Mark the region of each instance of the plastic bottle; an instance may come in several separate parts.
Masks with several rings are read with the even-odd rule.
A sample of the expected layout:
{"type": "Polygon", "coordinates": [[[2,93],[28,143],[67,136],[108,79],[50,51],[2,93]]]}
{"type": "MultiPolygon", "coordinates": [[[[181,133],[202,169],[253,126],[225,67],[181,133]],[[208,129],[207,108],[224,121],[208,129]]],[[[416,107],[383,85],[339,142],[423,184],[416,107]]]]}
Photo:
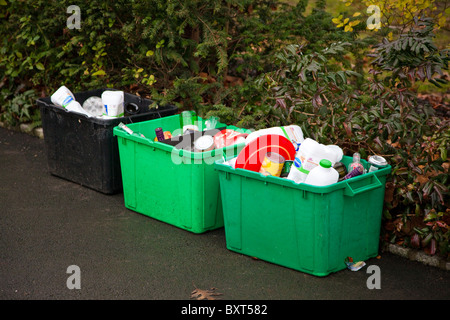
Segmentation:
{"type": "Polygon", "coordinates": [[[302,169],[304,173],[308,174],[311,170],[319,165],[320,160],[325,159],[329,160],[333,165],[342,159],[343,153],[341,148],[332,144],[327,146],[319,143],[312,139],[308,138],[301,144],[296,156],[300,159],[302,165],[302,169]]]}
{"type": "Polygon", "coordinates": [[[339,146],[335,145],[327,145],[326,147],[334,151],[335,155],[335,161],[332,161],[334,166],[335,162],[336,163],[341,161],[343,157],[343,151],[339,146]]]}
{"type": "Polygon", "coordinates": [[[58,90],[53,93],[51,97],[51,102],[56,105],[65,108],[71,101],[75,100],[75,98],[72,92],[65,86],[61,86],[58,90]]]}
{"type": "Polygon", "coordinates": [[[89,117],[93,116],[90,113],[83,109],[83,107],[76,101],[74,96],[72,92],[66,87],[65,86],[61,86],[51,97],[51,102],[56,105],[64,108],[68,110],[69,111],[75,112],[87,115],[89,117]]]}
{"type": "Polygon", "coordinates": [[[81,104],[74,100],[73,100],[69,102],[65,107],[68,111],[80,113],[85,115],[89,117],[92,117],[92,114],[91,114],[84,109],[83,108],[81,105],[81,104]]]}
{"type": "Polygon", "coordinates": [[[248,144],[255,139],[261,136],[271,134],[275,134],[283,136],[290,140],[294,146],[296,151],[298,151],[300,145],[303,143],[304,139],[303,133],[301,129],[298,125],[288,125],[290,126],[273,127],[265,129],[258,130],[251,133],[247,136],[245,141],[247,145],[248,144]]]}
{"type": "Polygon", "coordinates": [[[360,168],[362,173],[365,173],[365,169],[362,163],[361,162],[361,158],[359,153],[357,152],[356,151],[353,155],[353,162],[349,164],[348,169],[348,171],[349,173],[353,171],[353,169],[358,168],[360,168]]]}
{"type": "Polygon", "coordinates": [[[355,167],[351,172],[347,173],[344,177],[339,180],[343,181],[341,180],[346,180],[362,174],[363,174],[363,169],[360,167],[355,167]]]}
{"type": "Polygon", "coordinates": [[[322,159],[318,164],[320,165],[311,170],[306,179],[304,183],[307,184],[317,186],[325,186],[333,184],[337,182],[339,178],[339,174],[332,166],[332,162],[326,159],[322,159]]]}
{"type": "Polygon", "coordinates": [[[87,99],[86,99],[82,105],[83,109],[85,110],[93,116],[96,117],[101,116],[103,111],[103,105],[101,97],[96,96],[92,96],[87,99]]]}
{"type": "Polygon", "coordinates": [[[301,162],[299,158],[295,158],[293,165],[292,165],[288,175],[287,178],[288,179],[293,181],[296,183],[303,183],[305,180],[308,173],[303,171],[301,168],[301,162]]]}
{"type": "Polygon", "coordinates": [[[101,97],[103,105],[104,105],[103,112],[104,115],[112,117],[124,117],[124,91],[107,90],[102,93],[101,97]]]}
{"type": "Polygon", "coordinates": [[[183,134],[185,134],[189,133],[188,130],[199,131],[199,127],[196,124],[197,119],[197,115],[195,111],[188,111],[190,110],[181,112],[180,117],[180,126],[182,129],[183,134]]]}

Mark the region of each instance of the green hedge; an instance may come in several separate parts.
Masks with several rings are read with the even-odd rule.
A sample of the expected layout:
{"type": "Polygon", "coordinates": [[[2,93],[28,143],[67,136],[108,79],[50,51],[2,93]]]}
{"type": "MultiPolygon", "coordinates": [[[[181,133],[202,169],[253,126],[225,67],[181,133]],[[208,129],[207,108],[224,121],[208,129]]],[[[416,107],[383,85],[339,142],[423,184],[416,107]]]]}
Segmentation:
{"type": "Polygon", "coordinates": [[[448,178],[449,118],[437,116],[430,106],[420,105],[412,88],[416,82],[446,86],[439,72],[448,69],[449,53],[434,47],[432,32],[424,21],[418,30],[396,36],[394,41],[380,39],[391,30],[381,30],[375,35],[366,33],[364,23],[360,23],[351,33],[335,27],[324,0],[316,1],[309,15],[305,15],[308,0],[293,1],[295,6],[286,1],[256,0],[167,1],[159,0],[77,1],[81,14],[81,29],[69,29],[66,24],[72,13],[66,13],[72,1],[15,0],[0,0],[0,116],[2,121],[13,125],[23,122],[39,123],[39,114],[34,102],[37,97],[50,95],[63,84],[75,92],[102,87],[112,87],[149,97],[161,103],[174,103],[182,109],[195,109],[201,116],[218,115],[223,122],[254,129],[294,123],[300,124],[306,135],[324,143],[335,143],[343,147],[347,156],[358,150],[364,157],[376,153],[385,156],[394,169],[386,188],[383,240],[424,249],[431,253],[449,257],[450,213],[448,207],[448,178]],[[368,52],[375,56],[368,59],[368,52]]]}

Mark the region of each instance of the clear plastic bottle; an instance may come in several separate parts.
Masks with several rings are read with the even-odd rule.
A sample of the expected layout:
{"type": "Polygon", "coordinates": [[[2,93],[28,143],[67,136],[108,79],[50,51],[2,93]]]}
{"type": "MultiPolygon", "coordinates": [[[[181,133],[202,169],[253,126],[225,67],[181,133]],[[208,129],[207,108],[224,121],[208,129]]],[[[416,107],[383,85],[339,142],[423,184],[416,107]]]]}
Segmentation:
{"type": "Polygon", "coordinates": [[[317,167],[311,170],[309,174],[308,174],[304,183],[307,184],[317,186],[325,186],[333,184],[337,182],[339,178],[339,174],[332,166],[332,162],[326,159],[322,159],[317,167]]]}
{"type": "Polygon", "coordinates": [[[361,157],[359,153],[357,152],[356,151],[353,155],[353,162],[349,164],[347,172],[348,171],[349,173],[354,170],[352,169],[359,168],[362,173],[365,173],[365,169],[361,161],[361,157]]]}

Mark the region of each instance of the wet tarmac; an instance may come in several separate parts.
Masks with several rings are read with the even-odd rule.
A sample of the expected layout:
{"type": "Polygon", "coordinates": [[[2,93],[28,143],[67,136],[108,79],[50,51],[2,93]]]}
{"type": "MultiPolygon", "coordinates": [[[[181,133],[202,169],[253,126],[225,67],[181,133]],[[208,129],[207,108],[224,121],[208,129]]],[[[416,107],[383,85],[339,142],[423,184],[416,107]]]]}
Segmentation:
{"type": "Polygon", "coordinates": [[[450,296],[450,275],[448,271],[429,266],[388,253],[380,253],[380,257],[368,260],[365,267],[355,272],[346,269],[324,277],[318,277],[245,256],[227,250],[224,228],[202,234],[194,234],[129,210],[124,205],[123,194],[106,195],[49,174],[44,140],[29,135],[0,128],[0,300],[178,300],[186,307],[192,302],[191,293],[196,289],[212,289],[222,295],[216,297],[226,301],[283,300],[448,300],[450,296]],[[376,269],[379,276],[376,288],[370,271],[376,269]]]}

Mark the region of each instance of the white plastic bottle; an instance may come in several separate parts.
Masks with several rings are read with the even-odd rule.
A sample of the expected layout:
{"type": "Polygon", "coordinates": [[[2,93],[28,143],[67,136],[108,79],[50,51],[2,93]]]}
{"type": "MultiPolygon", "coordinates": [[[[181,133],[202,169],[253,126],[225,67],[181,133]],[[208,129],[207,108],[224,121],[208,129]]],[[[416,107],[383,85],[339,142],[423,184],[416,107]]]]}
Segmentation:
{"type": "Polygon", "coordinates": [[[51,97],[51,102],[56,105],[65,108],[71,101],[75,100],[75,98],[73,94],[67,87],[63,86],[61,86],[58,90],[53,93],[51,97]]]}
{"type": "Polygon", "coordinates": [[[335,161],[332,161],[334,166],[335,162],[336,163],[341,161],[343,157],[343,151],[339,146],[335,145],[327,145],[326,147],[331,150],[334,151],[335,155],[335,161]]]}
{"type": "Polygon", "coordinates": [[[301,163],[299,158],[295,158],[293,165],[292,165],[288,175],[288,176],[285,178],[293,181],[296,183],[302,183],[305,181],[307,174],[304,170],[301,169],[301,163]]]}
{"type": "Polygon", "coordinates": [[[84,109],[82,108],[81,104],[74,100],[73,100],[69,102],[65,107],[68,111],[75,112],[79,113],[84,114],[89,117],[92,117],[92,114],[91,114],[84,109]]]}
{"type": "Polygon", "coordinates": [[[65,86],[61,86],[51,97],[51,99],[52,103],[56,105],[64,108],[68,110],[69,111],[81,113],[86,115],[89,117],[93,116],[90,113],[83,109],[81,105],[76,101],[74,96],[72,92],[66,87],[65,86]]]}
{"type": "Polygon", "coordinates": [[[101,97],[103,105],[103,114],[107,116],[114,117],[123,117],[124,113],[124,92],[122,91],[107,90],[102,93],[101,97]]]}
{"type": "Polygon", "coordinates": [[[298,125],[290,125],[288,126],[274,127],[258,130],[251,133],[246,137],[245,143],[248,144],[255,139],[261,136],[270,134],[274,134],[284,136],[292,142],[294,146],[296,151],[298,151],[300,145],[303,143],[304,139],[303,133],[301,129],[298,125]]]}
{"type": "Polygon", "coordinates": [[[319,165],[320,160],[325,159],[329,160],[333,165],[337,162],[341,160],[343,153],[341,148],[337,146],[331,145],[327,146],[319,143],[311,138],[306,138],[300,147],[296,155],[300,160],[302,164],[301,170],[306,174],[319,165]]]}
{"type": "Polygon", "coordinates": [[[325,186],[333,184],[337,182],[339,178],[339,174],[332,166],[332,162],[326,159],[322,159],[317,167],[316,167],[309,172],[304,183],[307,184],[317,186],[325,186]]]}

